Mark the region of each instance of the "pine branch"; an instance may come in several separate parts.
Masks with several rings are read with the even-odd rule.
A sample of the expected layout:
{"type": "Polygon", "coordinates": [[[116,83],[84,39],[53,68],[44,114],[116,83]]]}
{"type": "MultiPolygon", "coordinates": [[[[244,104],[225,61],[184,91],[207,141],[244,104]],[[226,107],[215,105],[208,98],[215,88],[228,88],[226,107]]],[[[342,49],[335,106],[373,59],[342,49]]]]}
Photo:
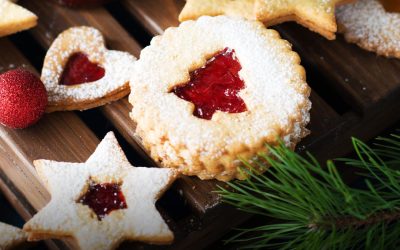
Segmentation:
{"type": "Polygon", "coordinates": [[[304,249],[393,249],[400,246],[400,135],[393,135],[388,138],[379,138],[373,149],[354,137],[352,140],[358,159],[338,159],[343,163],[360,169],[357,174],[363,178],[364,189],[351,187],[344,182],[333,161],[328,161],[326,167],[322,168],[316,159],[310,153],[303,157],[287,148],[282,144],[276,147],[268,147],[269,155],[261,154],[258,160],[251,163],[245,161],[242,170],[252,177],[244,181],[237,181],[228,183],[231,189],[225,189],[221,188],[220,192],[223,197],[224,201],[244,211],[279,220],[277,223],[264,225],[256,228],[246,229],[241,229],[239,234],[228,241],[245,243],[242,248],[304,249]],[[267,173],[263,175],[257,175],[255,169],[268,169],[267,173]]]}
{"type": "Polygon", "coordinates": [[[368,217],[364,219],[360,219],[352,217],[346,217],[346,216],[335,218],[323,218],[322,220],[324,224],[310,224],[309,227],[315,229],[332,229],[330,228],[333,224],[335,229],[345,229],[350,227],[355,228],[359,228],[369,226],[375,224],[384,223],[389,224],[396,221],[400,220],[400,209],[399,211],[383,212],[377,212],[368,217]]]}

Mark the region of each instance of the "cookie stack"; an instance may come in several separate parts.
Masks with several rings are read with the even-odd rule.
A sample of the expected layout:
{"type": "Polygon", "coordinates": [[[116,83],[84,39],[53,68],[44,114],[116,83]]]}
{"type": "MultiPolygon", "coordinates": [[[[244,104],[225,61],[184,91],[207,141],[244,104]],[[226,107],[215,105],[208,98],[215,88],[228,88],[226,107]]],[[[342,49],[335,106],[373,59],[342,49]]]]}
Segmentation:
{"type": "MultiPolygon", "coordinates": [[[[292,50],[291,44],[280,37],[277,31],[265,27],[288,21],[296,21],[328,39],[335,39],[337,17],[340,32],[344,33],[347,40],[382,55],[400,57],[400,15],[396,6],[374,0],[362,0],[346,5],[347,0],[311,0],[307,1],[287,0],[188,0],[180,16],[181,26],[167,29],[162,35],[154,37],[149,46],[143,49],[138,60],[127,52],[108,50],[101,32],[91,27],[74,27],[60,33],[46,54],[40,80],[36,79],[39,86],[43,85],[47,93],[48,104],[43,101],[47,112],[90,109],[118,100],[130,93],[129,101],[132,105],[130,116],[137,126],[131,128],[141,139],[150,156],[164,168],[155,169],[130,166],[113,133],[108,133],[91,157],[84,163],[70,163],[40,160],[34,162],[38,175],[52,195],[51,201],[24,226],[25,233],[17,230],[21,239],[37,240],[55,238],[74,237],[80,249],[113,249],[124,240],[135,240],[166,245],[173,241],[174,235],[155,208],[155,202],[180,174],[224,181],[247,178],[240,169],[242,160],[253,161],[259,153],[268,153],[267,145],[276,145],[282,142],[293,150],[298,142],[310,133],[306,127],[310,120],[310,88],[307,84],[305,69],[301,66],[299,55],[292,50]]],[[[36,16],[7,0],[0,0],[0,36],[32,27],[36,22],[36,16]],[[13,13],[12,18],[4,12],[13,13]]],[[[7,83],[0,86],[15,86],[17,77],[6,77],[7,83]]]]}

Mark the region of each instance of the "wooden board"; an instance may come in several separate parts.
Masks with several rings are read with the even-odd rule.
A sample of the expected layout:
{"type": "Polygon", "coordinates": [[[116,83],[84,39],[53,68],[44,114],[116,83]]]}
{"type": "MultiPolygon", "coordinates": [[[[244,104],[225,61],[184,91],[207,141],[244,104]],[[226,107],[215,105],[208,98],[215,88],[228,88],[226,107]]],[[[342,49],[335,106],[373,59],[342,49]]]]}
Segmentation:
{"type": "MultiPolygon", "coordinates": [[[[294,49],[300,54],[307,72],[308,81],[313,90],[311,98],[313,106],[309,128],[313,133],[298,146],[300,150],[308,149],[323,161],[328,157],[343,156],[351,151],[350,136],[356,136],[363,139],[370,139],[400,119],[400,60],[382,58],[362,50],[354,45],[348,44],[340,37],[335,41],[328,41],[295,24],[283,24],[275,28],[294,45],[294,49]]],[[[31,161],[41,158],[63,161],[82,162],[92,153],[102,136],[109,130],[114,130],[122,141],[123,147],[133,164],[145,164],[155,167],[160,165],[151,160],[141,144],[140,139],[135,136],[135,124],[128,116],[131,107],[126,98],[109,105],[99,108],[92,112],[61,112],[48,115],[35,126],[25,130],[12,130],[0,127],[0,187],[24,219],[28,219],[47,203],[50,197],[36,175],[31,161]],[[93,124],[93,119],[103,124],[93,124]]],[[[40,17],[38,26],[30,31],[8,38],[0,38],[0,72],[15,67],[23,67],[39,71],[46,51],[58,34],[68,27],[82,25],[92,26],[102,31],[106,38],[108,48],[127,51],[139,58],[141,48],[147,45],[152,36],[160,34],[168,27],[179,25],[177,17],[184,3],[184,0],[123,0],[96,9],[76,10],[64,8],[51,1],[29,1],[20,0],[21,4],[34,12],[40,17]]],[[[224,184],[216,181],[201,181],[194,177],[183,177],[161,200],[157,206],[177,236],[175,244],[167,247],[154,247],[141,244],[127,243],[121,248],[151,248],[198,249],[206,247],[233,227],[246,220],[248,216],[222,204],[219,197],[215,194],[216,186],[224,184]]],[[[51,248],[58,249],[71,248],[71,242],[63,243],[51,243],[51,248]]]]}

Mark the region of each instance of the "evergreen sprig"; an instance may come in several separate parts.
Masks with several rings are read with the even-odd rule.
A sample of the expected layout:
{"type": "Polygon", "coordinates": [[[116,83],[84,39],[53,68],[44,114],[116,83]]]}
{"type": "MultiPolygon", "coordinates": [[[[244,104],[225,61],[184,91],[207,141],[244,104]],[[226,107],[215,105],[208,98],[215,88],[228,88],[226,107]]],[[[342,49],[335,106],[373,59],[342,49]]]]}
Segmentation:
{"type": "Polygon", "coordinates": [[[400,135],[392,135],[387,138],[379,138],[373,148],[353,137],[352,142],[358,159],[337,159],[345,164],[354,167],[356,174],[362,178],[361,185],[354,187],[345,183],[333,161],[328,161],[325,168],[321,167],[317,160],[309,153],[304,157],[294,152],[282,144],[275,147],[267,146],[270,154],[261,154],[258,160],[251,163],[245,161],[242,170],[252,177],[244,181],[236,181],[228,183],[230,188],[221,188],[220,192],[225,202],[229,203],[244,211],[274,219],[274,223],[269,223],[255,228],[241,229],[237,235],[228,240],[228,242],[241,242],[242,248],[255,249],[259,248],[282,249],[400,249],[400,135]],[[265,175],[257,175],[255,169],[269,169],[265,175]]]}

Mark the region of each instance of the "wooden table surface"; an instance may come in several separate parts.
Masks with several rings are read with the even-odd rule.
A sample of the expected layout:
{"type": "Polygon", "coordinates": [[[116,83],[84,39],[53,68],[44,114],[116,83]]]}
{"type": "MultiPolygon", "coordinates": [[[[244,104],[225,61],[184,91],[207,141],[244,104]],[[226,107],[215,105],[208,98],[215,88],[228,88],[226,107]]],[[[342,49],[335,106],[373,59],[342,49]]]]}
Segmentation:
{"type": "MultiPolygon", "coordinates": [[[[313,90],[311,97],[313,104],[309,129],[313,132],[299,146],[298,150],[308,149],[321,160],[346,155],[351,151],[350,135],[367,140],[377,135],[400,119],[400,60],[384,58],[363,50],[354,45],[346,43],[340,35],[336,41],[329,41],[293,23],[289,23],[274,27],[293,44],[294,50],[298,52],[307,71],[308,82],[313,90]]],[[[160,166],[149,158],[135,134],[135,124],[128,116],[131,107],[126,98],[111,104],[91,111],[81,112],[59,112],[46,115],[36,126],[23,130],[12,130],[0,126],[0,188],[24,220],[28,220],[49,201],[49,194],[37,177],[31,161],[41,158],[61,161],[80,162],[85,161],[94,150],[102,137],[110,130],[115,131],[133,165],[160,166]]],[[[108,48],[127,51],[138,57],[142,48],[147,45],[152,37],[162,33],[167,27],[179,25],[177,17],[184,3],[184,0],[123,0],[114,2],[100,8],[75,10],[62,7],[49,0],[21,0],[19,3],[39,15],[39,23],[37,27],[27,32],[0,39],[0,72],[17,67],[24,67],[38,73],[41,69],[45,53],[57,35],[68,27],[82,25],[92,26],[100,30],[106,38],[108,48]]],[[[184,177],[178,181],[156,205],[176,235],[176,242],[171,246],[158,247],[134,243],[125,243],[122,248],[138,247],[146,249],[159,248],[188,249],[200,249],[206,247],[222,236],[230,229],[246,220],[249,216],[219,202],[220,198],[214,192],[217,185],[224,185],[216,181],[201,181],[194,177],[184,177]]],[[[52,249],[66,249],[72,247],[69,241],[57,242],[48,242],[52,249]]]]}

